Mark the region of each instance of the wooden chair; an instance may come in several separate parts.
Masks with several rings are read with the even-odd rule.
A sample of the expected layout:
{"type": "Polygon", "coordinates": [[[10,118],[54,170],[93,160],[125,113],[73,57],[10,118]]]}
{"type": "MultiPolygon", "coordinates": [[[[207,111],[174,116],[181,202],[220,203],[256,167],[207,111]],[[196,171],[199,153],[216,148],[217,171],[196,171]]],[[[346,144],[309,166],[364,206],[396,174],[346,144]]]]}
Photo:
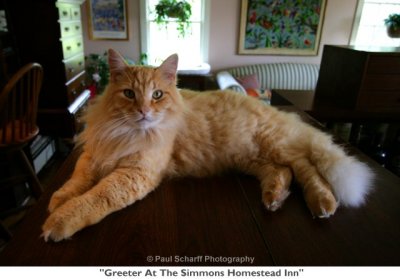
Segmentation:
{"type": "Polygon", "coordinates": [[[27,182],[33,196],[38,199],[43,191],[40,183],[37,177],[31,162],[28,158],[24,150],[33,140],[38,133],[39,129],[36,124],[38,102],[38,98],[41,87],[43,76],[42,66],[34,62],[26,65],[14,74],[1,91],[0,96],[0,154],[6,158],[13,160],[18,160],[22,168],[21,175],[0,180],[0,186],[11,187],[19,183],[27,182]]]}

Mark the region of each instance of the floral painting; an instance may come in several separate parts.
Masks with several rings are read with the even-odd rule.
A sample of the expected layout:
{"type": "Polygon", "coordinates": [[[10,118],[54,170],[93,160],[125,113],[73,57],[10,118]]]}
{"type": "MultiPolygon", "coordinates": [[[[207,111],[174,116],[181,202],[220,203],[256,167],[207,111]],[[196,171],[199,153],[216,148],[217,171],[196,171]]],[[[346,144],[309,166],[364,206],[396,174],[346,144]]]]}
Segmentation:
{"type": "Polygon", "coordinates": [[[126,0],[89,0],[88,2],[90,34],[91,39],[128,39],[126,11],[126,0]]]}
{"type": "Polygon", "coordinates": [[[316,55],[318,51],[320,34],[321,33],[325,4],[326,0],[242,0],[242,11],[239,53],[244,54],[275,54],[298,55],[316,55]]]}

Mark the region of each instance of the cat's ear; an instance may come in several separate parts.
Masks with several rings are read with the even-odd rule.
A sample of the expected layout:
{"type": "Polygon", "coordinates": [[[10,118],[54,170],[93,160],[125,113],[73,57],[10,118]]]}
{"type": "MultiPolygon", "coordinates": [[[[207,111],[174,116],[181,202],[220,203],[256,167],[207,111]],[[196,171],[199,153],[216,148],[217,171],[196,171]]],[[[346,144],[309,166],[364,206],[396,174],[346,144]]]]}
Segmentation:
{"type": "Polygon", "coordinates": [[[111,75],[114,73],[112,72],[120,72],[126,68],[127,66],[127,65],[123,57],[116,51],[112,49],[109,49],[108,52],[108,59],[109,67],[111,75]]]}
{"type": "Polygon", "coordinates": [[[170,56],[158,67],[158,69],[163,77],[165,79],[170,82],[176,82],[176,76],[178,64],[178,55],[176,54],[174,54],[170,56]]]}

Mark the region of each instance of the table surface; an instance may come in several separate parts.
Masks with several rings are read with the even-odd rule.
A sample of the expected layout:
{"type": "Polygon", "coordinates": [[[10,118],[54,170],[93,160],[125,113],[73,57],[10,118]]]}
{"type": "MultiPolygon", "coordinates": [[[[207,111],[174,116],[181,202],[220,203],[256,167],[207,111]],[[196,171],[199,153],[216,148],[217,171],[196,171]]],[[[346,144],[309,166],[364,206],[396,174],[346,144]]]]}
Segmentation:
{"type": "MultiPolygon", "coordinates": [[[[275,212],[268,212],[262,204],[259,183],[255,178],[237,173],[231,172],[208,178],[186,178],[164,181],[158,188],[144,199],[127,208],[109,215],[102,221],[75,234],[70,240],[57,243],[45,242],[40,238],[41,226],[48,215],[46,209],[52,192],[68,178],[79,153],[75,150],[60,169],[52,186],[47,189],[36,205],[28,212],[11,241],[0,255],[0,265],[6,266],[25,265],[32,266],[97,265],[230,265],[225,262],[218,262],[219,257],[255,257],[253,262],[246,261],[242,265],[291,265],[319,266],[336,265],[400,265],[400,179],[361,154],[356,155],[371,166],[377,177],[374,190],[365,205],[359,208],[339,208],[334,216],[328,219],[313,219],[305,204],[301,191],[295,182],[291,186],[291,194],[281,209],[275,212]],[[175,256],[185,257],[178,260],[175,256]]],[[[287,106],[280,109],[296,111],[293,106],[287,106]]],[[[357,153],[353,148],[349,147],[350,152],[357,153]]]]}
{"type": "Polygon", "coordinates": [[[287,100],[289,104],[292,104],[301,110],[306,112],[313,117],[321,121],[346,122],[380,121],[381,122],[400,122],[400,110],[382,110],[384,109],[366,111],[353,109],[336,107],[330,104],[320,102],[314,98],[315,94],[315,91],[292,90],[273,90],[273,96],[280,98],[281,97],[287,100]]]}

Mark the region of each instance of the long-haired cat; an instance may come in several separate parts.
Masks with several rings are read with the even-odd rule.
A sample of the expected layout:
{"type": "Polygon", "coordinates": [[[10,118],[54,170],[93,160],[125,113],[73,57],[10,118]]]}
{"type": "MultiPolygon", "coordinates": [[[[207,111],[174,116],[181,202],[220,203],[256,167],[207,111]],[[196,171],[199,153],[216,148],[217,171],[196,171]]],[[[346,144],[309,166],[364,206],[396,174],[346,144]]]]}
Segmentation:
{"type": "Polygon", "coordinates": [[[84,227],[97,223],[110,213],[121,209],[143,198],[157,187],[164,177],[192,175],[197,176],[209,175],[228,168],[234,168],[255,176],[261,181],[262,199],[267,209],[274,210],[280,207],[289,194],[289,187],[293,175],[302,186],[305,200],[312,214],[319,217],[328,217],[334,213],[339,203],[350,206],[357,206],[362,204],[371,187],[372,174],[366,165],[345,154],[342,148],[334,144],[329,136],[303,122],[295,115],[282,112],[255,99],[227,91],[203,92],[199,93],[176,89],[177,55],[172,55],[157,68],[133,66],[128,66],[117,52],[109,49],[110,82],[104,93],[91,107],[86,117],[87,127],[81,136],[83,150],[71,178],[52,196],[49,206],[50,215],[43,226],[43,235],[46,241],[50,239],[58,241],[68,238],[84,227]]]}

